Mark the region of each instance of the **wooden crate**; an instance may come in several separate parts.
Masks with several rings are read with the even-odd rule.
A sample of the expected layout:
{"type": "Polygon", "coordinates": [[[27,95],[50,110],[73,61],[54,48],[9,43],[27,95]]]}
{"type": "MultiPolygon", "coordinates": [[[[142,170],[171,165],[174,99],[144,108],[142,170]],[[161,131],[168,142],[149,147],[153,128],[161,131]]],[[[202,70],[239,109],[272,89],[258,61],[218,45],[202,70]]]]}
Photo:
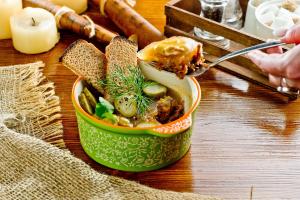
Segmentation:
{"type": "MultiPolygon", "coordinates": [[[[199,0],[171,0],[165,7],[165,13],[167,18],[167,22],[165,28],[165,35],[169,37],[176,35],[186,36],[194,39],[202,43],[205,52],[209,54],[205,56],[207,61],[211,62],[218,58],[235,50],[239,49],[264,42],[264,40],[253,35],[247,33],[213,21],[200,16],[201,9],[199,0]],[[194,35],[193,32],[194,27],[197,27],[215,34],[223,36],[231,41],[231,44],[229,48],[225,48],[210,41],[204,40],[194,35]]],[[[250,60],[244,56],[239,56],[219,64],[217,68],[241,78],[262,86],[277,92],[277,88],[270,84],[268,80],[267,74],[265,74],[254,64],[250,60]]],[[[239,0],[245,17],[247,8],[248,0],[239,0]]],[[[296,100],[298,95],[289,93],[279,93],[287,97],[291,100],[296,100]]]]}

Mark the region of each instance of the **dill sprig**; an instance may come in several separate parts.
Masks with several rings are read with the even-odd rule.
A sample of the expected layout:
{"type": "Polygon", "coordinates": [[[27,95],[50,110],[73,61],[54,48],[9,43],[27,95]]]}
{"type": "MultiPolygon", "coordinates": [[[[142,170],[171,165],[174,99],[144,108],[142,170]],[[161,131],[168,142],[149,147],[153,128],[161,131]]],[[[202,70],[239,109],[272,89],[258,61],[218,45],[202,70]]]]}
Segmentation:
{"type": "Polygon", "coordinates": [[[106,78],[106,79],[100,82],[103,86],[105,86],[108,93],[113,99],[115,99],[125,94],[128,94],[133,95],[137,103],[138,111],[138,115],[142,115],[147,111],[149,107],[152,102],[152,99],[144,95],[143,88],[147,82],[141,71],[139,67],[133,66],[129,66],[125,68],[126,67],[115,66],[114,69],[109,74],[106,78]]]}

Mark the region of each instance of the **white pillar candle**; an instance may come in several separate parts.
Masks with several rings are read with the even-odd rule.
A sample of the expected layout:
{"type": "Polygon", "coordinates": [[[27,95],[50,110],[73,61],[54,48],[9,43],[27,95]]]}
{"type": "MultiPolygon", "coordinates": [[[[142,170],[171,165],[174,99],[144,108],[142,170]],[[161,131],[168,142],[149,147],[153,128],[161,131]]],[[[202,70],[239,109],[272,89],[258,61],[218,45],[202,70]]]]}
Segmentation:
{"type": "Polygon", "coordinates": [[[55,4],[62,6],[66,6],[72,9],[77,13],[79,14],[82,13],[87,10],[87,0],[49,0],[51,1],[55,4]]]}
{"type": "Polygon", "coordinates": [[[22,0],[0,0],[0,39],[7,39],[11,38],[10,23],[10,17],[21,10],[22,10],[22,0]]]}
{"type": "Polygon", "coordinates": [[[49,50],[54,47],[59,40],[59,35],[57,31],[56,22],[54,17],[51,13],[44,9],[27,7],[17,14],[12,16],[10,21],[12,34],[13,44],[15,48],[22,53],[33,54],[45,52],[49,50]]]}

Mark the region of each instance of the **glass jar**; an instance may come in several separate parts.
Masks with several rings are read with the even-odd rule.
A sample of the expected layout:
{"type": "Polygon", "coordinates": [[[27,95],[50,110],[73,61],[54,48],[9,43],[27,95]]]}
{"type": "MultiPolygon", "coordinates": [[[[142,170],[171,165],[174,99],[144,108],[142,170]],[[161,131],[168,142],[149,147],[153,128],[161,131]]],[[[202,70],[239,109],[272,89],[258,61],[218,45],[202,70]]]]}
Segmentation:
{"type": "MultiPolygon", "coordinates": [[[[201,12],[200,16],[204,17],[211,20],[221,23],[224,23],[224,17],[225,9],[228,2],[228,0],[200,0],[201,8],[201,12]]],[[[215,35],[209,32],[202,30],[199,28],[195,27],[194,30],[195,35],[204,39],[212,41],[217,43],[220,45],[224,46],[228,46],[229,45],[229,41],[228,40],[221,36],[215,35]]]]}
{"type": "Polygon", "coordinates": [[[239,0],[229,0],[227,5],[225,9],[224,18],[225,24],[232,27],[237,29],[241,29],[243,24],[243,18],[242,20],[243,13],[240,5],[239,0]]]}

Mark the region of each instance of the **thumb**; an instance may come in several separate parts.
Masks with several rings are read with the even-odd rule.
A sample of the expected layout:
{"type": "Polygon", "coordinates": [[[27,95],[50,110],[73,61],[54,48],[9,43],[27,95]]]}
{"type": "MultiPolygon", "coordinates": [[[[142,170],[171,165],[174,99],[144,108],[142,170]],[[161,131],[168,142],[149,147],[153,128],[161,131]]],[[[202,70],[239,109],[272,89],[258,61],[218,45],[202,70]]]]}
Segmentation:
{"type": "Polygon", "coordinates": [[[281,41],[284,42],[288,44],[299,44],[300,42],[300,25],[295,25],[297,26],[294,26],[286,32],[286,33],[282,39],[281,37],[281,41]]]}
{"type": "Polygon", "coordinates": [[[289,29],[283,28],[277,28],[279,29],[275,29],[273,32],[273,35],[277,37],[281,37],[285,36],[288,30],[289,29]]]}
{"type": "Polygon", "coordinates": [[[267,73],[272,74],[278,76],[282,76],[280,75],[284,74],[284,70],[282,66],[282,54],[267,54],[261,51],[256,50],[249,53],[248,52],[248,57],[263,71],[267,73]]]}

